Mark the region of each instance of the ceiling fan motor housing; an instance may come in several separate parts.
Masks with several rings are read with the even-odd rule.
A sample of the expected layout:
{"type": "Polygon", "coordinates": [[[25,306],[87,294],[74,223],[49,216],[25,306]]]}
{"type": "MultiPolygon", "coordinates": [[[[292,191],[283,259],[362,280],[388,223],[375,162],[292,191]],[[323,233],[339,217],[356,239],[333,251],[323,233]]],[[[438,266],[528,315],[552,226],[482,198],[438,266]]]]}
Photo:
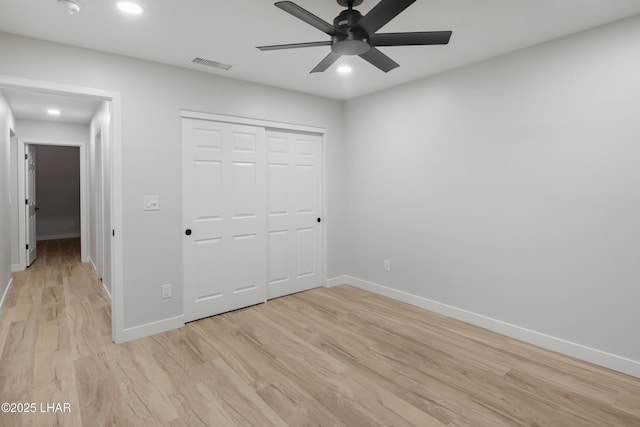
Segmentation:
{"type": "Polygon", "coordinates": [[[365,31],[355,26],[363,17],[359,11],[350,9],[341,12],[334,20],[333,24],[340,31],[332,36],[332,44],[331,48],[333,52],[343,55],[359,55],[366,52],[371,48],[368,42],[369,36],[365,31]]]}

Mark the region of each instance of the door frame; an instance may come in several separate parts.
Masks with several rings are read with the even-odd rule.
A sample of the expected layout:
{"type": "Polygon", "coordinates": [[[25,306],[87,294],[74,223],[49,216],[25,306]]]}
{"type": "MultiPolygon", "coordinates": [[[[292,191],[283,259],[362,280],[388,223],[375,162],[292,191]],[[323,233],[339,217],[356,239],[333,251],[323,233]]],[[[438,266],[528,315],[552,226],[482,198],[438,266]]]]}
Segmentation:
{"type": "MultiPolygon", "coordinates": [[[[95,208],[96,234],[95,238],[96,252],[96,259],[90,258],[99,280],[102,280],[104,276],[104,267],[105,263],[104,250],[104,231],[105,227],[104,220],[104,174],[103,169],[104,165],[103,156],[103,130],[101,126],[93,136],[93,146],[91,162],[95,170],[91,170],[95,181],[90,181],[96,192],[95,197],[95,208]],[[99,143],[99,147],[97,141],[98,134],[100,136],[99,143]]],[[[89,211],[93,212],[93,205],[89,211]]],[[[86,203],[90,203],[89,199],[86,203]]]]}
{"type": "MultiPolygon", "coordinates": [[[[321,205],[320,214],[322,219],[321,228],[320,270],[320,286],[327,286],[327,257],[325,252],[327,247],[327,233],[329,221],[327,217],[326,176],[326,148],[327,132],[326,128],[288,123],[271,121],[267,120],[200,112],[189,110],[180,110],[180,116],[181,120],[186,118],[222,122],[227,123],[262,127],[266,129],[292,131],[312,133],[320,135],[321,155],[321,205]]],[[[182,250],[183,258],[181,264],[181,278],[184,279],[184,250],[185,240],[181,238],[182,244],[182,250]]],[[[183,169],[182,148],[180,151],[180,167],[181,189],[183,184],[182,180],[184,173],[183,169]]],[[[181,218],[181,227],[185,223],[183,215],[183,208],[180,212],[181,218]]],[[[184,203],[184,195],[181,190],[181,207],[184,203]]],[[[183,293],[185,286],[183,282],[183,293]]]]}
{"type": "MultiPolygon", "coordinates": [[[[88,262],[88,250],[87,245],[88,239],[87,220],[86,216],[87,212],[86,205],[87,201],[86,170],[86,143],[74,141],[59,141],[45,140],[33,138],[18,138],[17,154],[18,156],[18,200],[26,199],[26,172],[24,159],[26,145],[38,145],[75,147],[79,147],[80,165],[80,212],[81,256],[82,262],[88,262]]],[[[19,264],[20,271],[26,269],[26,251],[23,249],[26,244],[26,205],[19,202],[18,227],[19,225],[18,243],[20,251],[19,264]]]]}
{"type": "Polygon", "coordinates": [[[124,301],[123,266],[124,262],[123,247],[123,218],[122,155],[121,128],[121,96],[119,92],[55,82],[22,78],[0,74],[0,87],[50,93],[60,95],[90,98],[109,102],[110,107],[109,158],[111,197],[111,203],[110,210],[112,235],[111,246],[111,300],[112,340],[116,343],[124,342],[124,301]]]}

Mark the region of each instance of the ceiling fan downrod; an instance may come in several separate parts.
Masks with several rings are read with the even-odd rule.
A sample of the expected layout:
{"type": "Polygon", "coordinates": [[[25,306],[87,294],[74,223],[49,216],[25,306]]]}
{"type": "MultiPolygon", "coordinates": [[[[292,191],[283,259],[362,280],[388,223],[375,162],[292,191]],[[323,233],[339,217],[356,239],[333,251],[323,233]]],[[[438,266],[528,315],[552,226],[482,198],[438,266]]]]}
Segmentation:
{"type": "Polygon", "coordinates": [[[337,2],[340,6],[344,7],[348,7],[351,10],[353,6],[354,7],[358,6],[358,5],[362,4],[363,0],[337,0],[337,2]]]}

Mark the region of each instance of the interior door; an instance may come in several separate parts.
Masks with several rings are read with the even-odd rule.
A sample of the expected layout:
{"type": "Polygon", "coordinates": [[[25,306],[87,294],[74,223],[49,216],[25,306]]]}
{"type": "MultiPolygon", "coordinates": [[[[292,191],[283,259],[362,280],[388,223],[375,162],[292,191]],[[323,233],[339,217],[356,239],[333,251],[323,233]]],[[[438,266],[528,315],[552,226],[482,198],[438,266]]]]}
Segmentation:
{"type": "Polygon", "coordinates": [[[317,135],[293,132],[267,131],[267,240],[268,262],[268,298],[274,298],[320,286],[321,243],[321,137],[317,135]]]}
{"type": "Polygon", "coordinates": [[[184,276],[184,303],[185,321],[190,321],[266,301],[265,192],[265,159],[264,128],[184,118],[182,122],[183,166],[184,276]]]}
{"type": "Polygon", "coordinates": [[[26,203],[27,207],[26,212],[26,250],[27,254],[26,259],[26,264],[28,268],[35,260],[37,256],[36,223],[37,206],[36,205],[36,161],[35,148],[31,145],[26,144],[25,147],[25,175],[26,203]]]}

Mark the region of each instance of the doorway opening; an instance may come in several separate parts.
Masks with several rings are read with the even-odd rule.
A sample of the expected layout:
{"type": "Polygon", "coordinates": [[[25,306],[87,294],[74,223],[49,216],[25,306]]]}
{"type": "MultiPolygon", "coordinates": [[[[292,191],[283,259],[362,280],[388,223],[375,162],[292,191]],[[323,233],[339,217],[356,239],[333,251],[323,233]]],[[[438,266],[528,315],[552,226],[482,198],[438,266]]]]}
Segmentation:
{"type": "MultiPolygon", "coordinates": [[[[122,255],[122,214],[120,151],[120,95],[116,92],[0,75],[0,88],[12,111],[16,123],[11,143],[12,167],[15,159],[16,172],[11,181],[11,199],[21,202],[12,204],[11,228],[17,230],[17,236],[12,236],[12,271],[24,270],[37,256],[37,250],[32,253],[28,251],[39,240],[45,242],[58,238],[77,238],[78,233],[81,240],[81,261],[92,263],[103,282],[104,293],[111,305],[112,338],[115,343],[123,342],[122,255]],[[38,182],[38,164],[48,157],[61,155],[63,151],[78,161],[64,170],[50,171],[53,175],[38,182]],[[56,114],[67,120],[66,124],[45,116],[36,118],[36,114],[45,114],[49,110],[61,110],[56,114]],[[70,122],[85,126],[81,134],[75,133],[69,127],[70,122]],[[50,187],[67,180],[68,186],[56,193],[50,187]],[[89,115],[82,121],[68,120],[76,113],[89,115]],[[28,193],[32,194],[33,204],[29,202],[28,193]],[[33,157],[35,165],[28,164],[33,157]],[[52,109],[52,104],[60,108],[52,109]]],[[[44,160],[44,168],[54,167],[56,162],[44,160]]]]}
{"type": "MultiPolygon", "coordinates": [[[[27,249],[26,265],[30,266],[38,257],[38,246],[42,246],[46,242],[68,239],[78,239],[82,248],[82,241],[88,237],[82,235],[81,225],[85,215],[85,209],[80,209],[85,202],[83,177],[81,172],[84,168],[84,160],[81,154],[81,146],[67,145],[25,144],[25,170],[28,171],[33,166],[34,174],[27,172],[25,176],[26,182],[27,217],[26,221],[27,249]]],[[[82,258],[83,254],[79,253],[80,259],[85,262],[82,258]]]]}

